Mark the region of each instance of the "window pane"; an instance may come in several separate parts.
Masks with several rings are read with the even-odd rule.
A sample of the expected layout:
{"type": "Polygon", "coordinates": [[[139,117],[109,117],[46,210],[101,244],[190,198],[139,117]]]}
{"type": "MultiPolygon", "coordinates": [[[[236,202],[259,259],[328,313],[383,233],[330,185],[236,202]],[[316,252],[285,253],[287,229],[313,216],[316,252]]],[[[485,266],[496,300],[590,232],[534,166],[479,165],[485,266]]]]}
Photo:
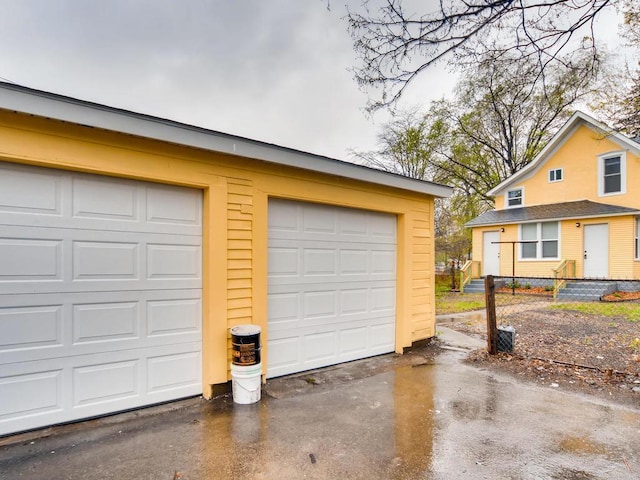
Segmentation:
{"type": "Polygon", "coordinates": [[[507,193],[508,201],[508,205],[510,206],[514,206],[521,205],[522,203],[522,191],[523,190],[520,189],[516,190],[510,191],[507,193]]]}
{"type": "Polygon", "coordinates": [[[557,239],[558,237],[558,222],[543,222],[542,225],[542,240],[557,239]]]}
{"type": "Polygon", "coordinates": [[[550,170],[549,173],[549,181],[553,182],[554,180],[555,182],[555,170],[550,170]]]}
{"type": "Polygon", "coordinates": [[[621,191],[621,175],[615,175],[605,176],[604,181],[604,193],[612,193],[621,191]]]}
{"type": "Polygon", "coordinates": [[[553,241],[542,241],[542,258],[558,258],[558,244],[557,239],[553,241]]]}
{"type": "Polygon", "coordinates": [[[604,174],[606,175],[617,174],[621,174],[620,166],[621,164],[620,157],[616,157],[612,158],[604,159],[604,174]]]}
{"type": "Polygon", "coordinates": [[[521,234],[522,240],[537,240],[537,224],[523,224],[521,227],[521,234]]]}
{"type": "Polygon", "coordinates": [[[536,258],[537,243],[527,243],[525,244],[521,244],[522,248],[521,257],[524,258],[536,258]]]}
{"type": "Polygon", "coordinates": [[[556,172],[555,176],[555,180],[558,181],[562,180],[562,169],[557,169],[556,172]]]}

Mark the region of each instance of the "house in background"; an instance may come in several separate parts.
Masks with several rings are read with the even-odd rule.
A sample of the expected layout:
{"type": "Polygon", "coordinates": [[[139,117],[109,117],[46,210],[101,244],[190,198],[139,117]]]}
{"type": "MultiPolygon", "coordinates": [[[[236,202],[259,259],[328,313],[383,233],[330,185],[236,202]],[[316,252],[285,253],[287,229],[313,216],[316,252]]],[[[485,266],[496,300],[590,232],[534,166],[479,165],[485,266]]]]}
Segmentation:
{"type": "Polygon", "coordinates": [[[508,178],[488,193],[495,198],[495,209],[485,213],[468,222],[466,226],[472,228],[472,260],[465,265],[466,278],[495,275],[526,277],[570,276],[591,278],[640,279],[640,252],[639,248],[640,226],[640,143],[615,132],[584,113],[576,112],[551,140],[541,153],[525,168],[508,178]]]}
{"type": "Polygon", "coordinates": [[[274,377],[404,349],[416,341],[435,336],[434,253],[434,198],[450,195],[450,188],[257,141],[0,82],[0,436],[196,395],[211,397],[215,389],[227,389],[231,351],[229,328],[242,323],[262,326],[262,364],[265,377],[274,377]]]}

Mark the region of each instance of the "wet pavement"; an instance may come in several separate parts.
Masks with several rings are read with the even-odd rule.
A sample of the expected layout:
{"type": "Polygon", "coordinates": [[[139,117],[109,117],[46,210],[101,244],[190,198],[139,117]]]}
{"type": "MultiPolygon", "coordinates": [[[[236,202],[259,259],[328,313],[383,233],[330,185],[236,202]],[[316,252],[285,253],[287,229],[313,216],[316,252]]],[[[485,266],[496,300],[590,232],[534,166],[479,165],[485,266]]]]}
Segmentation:
{"type": "Polygon", "coordinates": [[[49,437],[23,436],[0,440],[0,479],[169,479],[372,479],[562,479],[571,480],[640,478],[640,411],[525,383],[462,363],[464,352],[448,349],[434,356],[435,347],[425,346],[402,356],[388,355],[268,382],[260,402],[254,405],[234,405],[228,396],[211,402],[195,399],[46,431],[49,437]]]}

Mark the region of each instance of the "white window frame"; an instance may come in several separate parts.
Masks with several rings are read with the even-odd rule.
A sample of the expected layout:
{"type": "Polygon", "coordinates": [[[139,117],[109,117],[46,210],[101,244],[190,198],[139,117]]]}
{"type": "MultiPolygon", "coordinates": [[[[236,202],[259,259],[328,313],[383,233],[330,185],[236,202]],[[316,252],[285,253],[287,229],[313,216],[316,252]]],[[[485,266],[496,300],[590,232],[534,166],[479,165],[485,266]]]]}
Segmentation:
{"type": "Polygon", "coordinates": [[[560,182],[564,180],[564,175],[563,168],[557,168],[553,169],[548,170],[548,181],[549,183],[553,183],[560,182]],[[557,173],[560,172],[560,179],[557,179],[557,173]],[[552,173],[554,178],[552,180],[552,173]]]}
{"type": "Polygon", "coordinates": [[[505,198],[505,208],[519,208],[524,207],[525,202],[525,198],[524,187],[517,187],[519,188],[514,188],[506,191],[504,196],[505,198]],[[520,197],[521,203],[518,205],[510,205],[509,202],[509,193],[514,192],[516,191],[520,191],[520,197]]]}
{"type": "Polygon", "coordinates": [[[610,152],[598,156],[598,197],[605,197],[626,194],[627,180],[626,155],[626,151],[616,151],[610,152]],[[621,179],[620,191],[605,193],[604,188],[605,184],[604,179],[604,166],[605,160],[615,158],[620,157],[620,171],[621,179]]]}
{"type": "Polygon", "coordinates": [[[528,262],[529,261],[556,261],[560,259],[561,245],[561,222],[557,221],[550,221],[546,222],[535,222],[520,224],[518,230],[518,240],[523,241],[522,229],[524,225],[529,225],[533,224],[536,225],[536,257],[526,258],[522,256],[522,252],[524,244],[519,244],[518,253],[518,261],[528,262]],[[542,227],[543,223],[557,223],[557,239],[546,239],[543,241],[557,241],[557,257],[543,257],[542,254],[543,250],[542,227]]]}

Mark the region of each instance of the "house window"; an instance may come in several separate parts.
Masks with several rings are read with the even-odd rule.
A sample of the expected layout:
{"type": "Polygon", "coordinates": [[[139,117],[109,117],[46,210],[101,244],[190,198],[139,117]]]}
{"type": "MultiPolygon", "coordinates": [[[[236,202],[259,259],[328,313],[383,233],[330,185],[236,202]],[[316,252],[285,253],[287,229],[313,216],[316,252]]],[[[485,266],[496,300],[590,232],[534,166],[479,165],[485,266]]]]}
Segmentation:
{"type": "Polygon", "coordinates": [[[523,241],[534,241],[537,243],[521,243],[520,255],[521,259],[557,259],[559,256],[559,226],[558,222],[541,222],[537,223],[522,224],[520,231],[520,239],[523,241]]]}
{"type": "Polygon", "coordinates": [[[598,168],[599,174],[598,188],[600,196],[613,195],[626,193],[626,157],[624,152],[600,156],[598,168]]]}
{"type": "Polygon", "coordinates": [[[506,198],[507,196],[507,208],[512,207],[519,207],[523,205],[523,191],[522,187],[517,189],[507,191],[506,198]]]}
{"type": "Polygon", "coordinates": [[[562,180],[563,178],[563,169],[561,168],[557,168],[559,169],[555,169],[549,170],[548,175],[548,181],[551,182],[558,182],[562,180]]]}

